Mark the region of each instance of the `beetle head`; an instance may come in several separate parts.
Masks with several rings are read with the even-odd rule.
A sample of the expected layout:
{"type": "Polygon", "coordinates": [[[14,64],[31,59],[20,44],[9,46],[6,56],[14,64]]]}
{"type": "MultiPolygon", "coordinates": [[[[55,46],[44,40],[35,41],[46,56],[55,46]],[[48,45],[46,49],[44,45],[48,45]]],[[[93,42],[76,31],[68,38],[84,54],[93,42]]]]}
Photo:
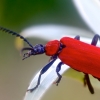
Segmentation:
{"type": "Polygon", "coordinates": [[[26,53],[24,53],[23,58],[23,60],[33,55],[43,54],[45,51],[44,46],[42,44],[38,44],[30,48],[27,47],[22,49],[21,52],[22,53],[24,51],[28,50],[28,52],[26,53]]]}

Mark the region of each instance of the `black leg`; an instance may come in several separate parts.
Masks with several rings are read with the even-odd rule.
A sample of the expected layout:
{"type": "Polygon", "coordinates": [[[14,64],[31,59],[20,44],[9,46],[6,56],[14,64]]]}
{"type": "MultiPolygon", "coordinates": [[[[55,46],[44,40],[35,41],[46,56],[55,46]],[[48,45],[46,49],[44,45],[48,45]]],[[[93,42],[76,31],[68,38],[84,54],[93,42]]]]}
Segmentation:
{"type": "Polygon", "coordinates": [[[74,39],[79,40],[80,40],[80,36],[78,34],[77,37],[76,35],[74,39]]]}
{"type": "Polygon", "coordinates": [[[84,86],[86,86],[87,85],[89,90],[91,94],[94,94],[94,90],[92,85],[91,84],[90,79],[88,74],[85,74],[84,77],[84,86]]]}
{"type": "Polygon", "coordinates": [[[97,34],[95,34],[92,40],[91,45],[97,46],[95,45],[97,44],[99,37],[100,39],[100,36],[97,34]]]}
{"type": "Polygon", "coordinates": [[[61,71],[61,66],[64,64],[61,62],[57,65],[56,70],[56,74],[57,72],[58,78],[56,82],[55,82],[58,87],[58,85],[59,81],[60,82],[62,77],[59,73],[60,69],[61,71]]]}
{"type": "Polygon", "coordinates": [[[51,66],[55,61],[57,59],[54,59],[45,66],[43,68],[40,72],[37,83],[37,85],[33,88],[26,90],[32,92],[37,88],[38,88],[38,87],[40,84],[40,82],[42,74],[44,74],[51,66]]]}

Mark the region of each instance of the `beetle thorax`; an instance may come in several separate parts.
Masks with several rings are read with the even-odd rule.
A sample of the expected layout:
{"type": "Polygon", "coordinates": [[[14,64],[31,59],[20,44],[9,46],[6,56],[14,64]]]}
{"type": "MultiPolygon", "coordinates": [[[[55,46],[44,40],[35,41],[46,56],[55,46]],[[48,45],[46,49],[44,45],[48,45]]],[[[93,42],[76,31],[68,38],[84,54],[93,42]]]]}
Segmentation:
{"type": "Polygon", "coordinates": [[[60,42],[57,40],[52,40],[54,41],[49,41],[45,46],[45,54],[49,56],[52,56],[58,53],[60,46],[60,42]]]}

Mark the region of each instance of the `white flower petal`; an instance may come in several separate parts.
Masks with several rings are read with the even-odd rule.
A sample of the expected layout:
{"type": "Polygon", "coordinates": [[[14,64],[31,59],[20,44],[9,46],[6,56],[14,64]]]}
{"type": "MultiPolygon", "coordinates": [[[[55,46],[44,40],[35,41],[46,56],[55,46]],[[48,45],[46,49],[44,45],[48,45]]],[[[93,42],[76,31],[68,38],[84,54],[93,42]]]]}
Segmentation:
{"type": "Polygon", "coordinates": [[[74,3],[81,16],[89,27],[92,28],[90,29],[96,33],[96,34],[100,34],[100,0],[73,0],[74,3]]]}
{"type": "MultiPolygon", "coordinates": [[[[60,61],[58,58],[55,62],[46,73],[43,74],[41,78],[41,82],[38,88],[31,93],[29,92],[27,92],[25,97],[24,100],[40,100],[43,95],[47,90],[53,83],[57,77],[56,71],[54,70],[56,70],[56,66],[60,61]]],[[[33,77],[32,81],[29,86],[28,89],[30,89],[34,87],[36,85],[39,74],[39,71],[34,78],[33,77]]],[[[66,65],[62,65],[62,67],[60,73],[61,74],[63,73],[68,69],[70,68],[66,65]]]]}
{"type": "Polygon", "coordinates": [[[73,27],[61,25],[48,24],[46,25],[42,25],[32,26],[23,30],[21,33],[21,35],[23,35],[25,37],[35,37],[33,38],[37,37],[48,41],[48,40],[59,39],[64,36],[69,36],[73,35],[71,36],[79,35],[84,36],[91,37],[91,33],[85,30],[73,27]]]}

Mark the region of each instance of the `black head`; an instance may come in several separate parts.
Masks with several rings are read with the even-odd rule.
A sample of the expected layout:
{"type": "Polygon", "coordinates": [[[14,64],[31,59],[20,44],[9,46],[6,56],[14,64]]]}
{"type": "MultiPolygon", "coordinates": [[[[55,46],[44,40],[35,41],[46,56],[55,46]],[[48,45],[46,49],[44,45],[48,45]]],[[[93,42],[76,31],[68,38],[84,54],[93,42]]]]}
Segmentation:
{"type": "Polygon", "coordinates": [[[28,50],[28,52],[26,53],[24,53],[23,58],[23,60],[31,56],[31,55],[35,55],[42,54],[45,52],[45,46],[42,45],[42,44],[38,44],[34,46],[31,48],[26,47],[28,48],[24,48],[20,51],[22,52],[28,50]]]}
{"type": "Polygon", "coordinates": [[[28,52],[23,55],[23,60],[26,58],[31,57],[29,56],[34,55],[43,54],[45,51],[44,46],[41,44],[35,45],[37,46],[32,46],[28,41],[28,40],[24,38],[24,37],[17,33],[5,28],[1,27],[0,26],[0,30],[8,33],[16,36],[17,37],[19,37],[25,41],[30,47],[31,48],[27,47],[29,48],[23,48],[21,51],[21,53],[24,51],[28,50],[28,52]]]}

